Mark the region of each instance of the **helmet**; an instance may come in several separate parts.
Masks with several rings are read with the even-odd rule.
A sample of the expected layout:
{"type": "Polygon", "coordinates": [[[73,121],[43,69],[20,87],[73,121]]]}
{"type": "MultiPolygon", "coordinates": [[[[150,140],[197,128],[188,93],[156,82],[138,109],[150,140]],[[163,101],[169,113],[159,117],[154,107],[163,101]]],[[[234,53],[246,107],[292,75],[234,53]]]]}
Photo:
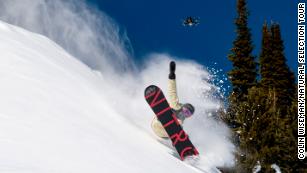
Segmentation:
{"type": "Polygon", "coordinates": [[[184,114],[185,118],[191,117],[195,110],[194,106],[190,105],[192,104],[187,103],[183,105],[182,108],[182,113],[184,114]]]}

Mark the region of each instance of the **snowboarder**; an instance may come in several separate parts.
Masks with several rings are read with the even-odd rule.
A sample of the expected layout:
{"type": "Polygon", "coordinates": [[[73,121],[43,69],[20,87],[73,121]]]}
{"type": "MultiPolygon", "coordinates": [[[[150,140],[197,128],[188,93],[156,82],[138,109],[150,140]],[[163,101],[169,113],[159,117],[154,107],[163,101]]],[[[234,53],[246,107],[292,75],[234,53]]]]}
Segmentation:
{"type": "MultiPolygon", "coordinates": [[[[169,104],[172,109],[173,112],[177,118],[180,124],[181,125],[182,125],[185,119],[191,117],[194,112],[194,108],[191,104],[187,103],[183,104],[179,103],[179,100],[177,94],[176,81],[176,77],[175,73],[176,65],[174,61],[170,61],[170,70],[168,84],[168,88],[169,104]]],[[[160,137],[165,139],[169,138],[169,137],[161,123],[157,118],[155,115],[152,121],[151,126],[155,134],[160,137]]]]}

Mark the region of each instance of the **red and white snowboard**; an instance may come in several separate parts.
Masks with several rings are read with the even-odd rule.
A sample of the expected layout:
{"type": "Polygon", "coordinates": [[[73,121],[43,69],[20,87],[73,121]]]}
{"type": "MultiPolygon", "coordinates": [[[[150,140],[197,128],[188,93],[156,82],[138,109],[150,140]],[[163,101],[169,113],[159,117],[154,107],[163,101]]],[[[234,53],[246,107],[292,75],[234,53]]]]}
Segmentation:
{"type": "Polygon", "coordinates": [[[175,115],[171,109],[163,93],[160,88],[154,85],[149,85],[145,90],[145,98],[149,105],[150,106],[160,122],[161,122],[168,135],[172,142],[172,144],[175,148],[179,155],[182,161],[183,160],[189,156],[198,155],[199,153],[190,140],[188,136],[179,123],[175,115]]]}

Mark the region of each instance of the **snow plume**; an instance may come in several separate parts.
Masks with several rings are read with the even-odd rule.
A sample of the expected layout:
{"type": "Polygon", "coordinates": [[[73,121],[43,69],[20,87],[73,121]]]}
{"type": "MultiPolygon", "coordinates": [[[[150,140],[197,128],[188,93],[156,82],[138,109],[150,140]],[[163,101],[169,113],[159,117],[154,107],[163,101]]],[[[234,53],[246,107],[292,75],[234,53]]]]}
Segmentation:
{"type": "MultiPolygon", "coordinates": [[[[132,124],[149,135],[153,137],[155,136],[150,128],[150,124],[154,115],[144,99],[143,91],[147,85],[154,84],[160,86],[167,96],[168,65],[171,60],[176,60],[177,64],[177,85],[180,102],[193,104],[196,110],[194,116],[185,122],[184,127],[193,142],[199,150],[201,155],[201,159],[198,166],[234,166],[234,148],[229,139],[229,131],[225,125],[216,119],[214,115],[221,106],[220,100],[215,97],[217,87],[209,82],[212,77],[208,71],[202,66],[192,61],[182,59],[165,54],[156,53],[148,55],[142,66],[136,69],[132,59],[130,59],[132,50],[129,40],[125,32],[121,32],[120,28],[111,18],[89,6],[84,1],[64,0],[23,0],[22,3],[18,0],[0,0],[0,19],[46,36],[53,40],[74,56],[90,67],[95,70],[95,75],[100,78],[100,85],[95,86],[101,91],[99,97],[110,105],[108,108],[124,117],[128,123],[132,124]]],[[[101,121],[101,116],[108,116],[99,114],[97,120],[101,121]]]]}
{"type": "Polygon", "coordinates": [[[137,74],[125,74],[119,79],[113,78],[105,79],[109,85],[107,96],[109,100],[113,100],[112,104],[118,113],[125,116],[128,122],[132,123],[151,136],[155,137],[151,129],[150,124],[154,115],[152,111],[144,99],[144,89],[148,86],[152,84],[160,86],[167,98],[167,87],[169,68],[169,62],[174,59],[177,65],[176,70],[178,95],[181,103],[189,103],[193,104],[196,110],[193,116],[185,121],[184,128],[201,154],[201,158],[196,166],[203,167],[207,167],[224,166],[229,167],[234,166],[234,147],[229,138],[229,130],[221,121],[217,120],[216,113],[221,107],[220,101],[215,97],[218,87],[208,82],[212,76],[206,71],[204,67],[195,62],[176,58],[166,54],[151,54],[146,59],[146,61],[137,74]]]}
{"type": "Polygon", "coordinates": [[[12,24],[25,28],[31,31],[39,33],[48,37],[57,43],[73,55],[92,68],[106,72],[112,70],[112,66],[113,68],[126,70],[132,67],[132,63],[127,60],[132,51],[128,37],[126,35],[125,31],[121,31],[117,24],[109,17],[105,14],[91,7],[87,6],[83,0],[21,0],[0,0],[0,19],[12,24]]]}

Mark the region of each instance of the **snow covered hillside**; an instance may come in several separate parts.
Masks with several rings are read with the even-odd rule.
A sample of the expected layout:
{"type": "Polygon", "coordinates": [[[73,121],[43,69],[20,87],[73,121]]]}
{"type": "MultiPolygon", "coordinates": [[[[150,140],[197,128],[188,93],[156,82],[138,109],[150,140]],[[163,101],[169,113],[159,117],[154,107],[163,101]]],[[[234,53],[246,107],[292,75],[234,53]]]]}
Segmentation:
{"type": "MultiPolygon", "coordinates": [[[[157,84],[165,90],[168,63],[170,59],[162,55],[156,55],[137,73],[107,75],[93,70],[69,54],[54,42],[45,37],[5,23],[0,22],[0,126],[0,172],[47,172],[65,173],[70,172],[79,173],[90,172],[132,172],[153,172],[174,172],[178,173],[199,172],[198,170],[174,157],[173,150],[157,142],[149,127],[150,121],[153,115],[143,97],[143,89],[150,84],[157,84]]],[[[179,95],[188,102],[193,102],[199,112],[184,126],[201,154],[200,166],[209,172],[213,167],[233,164],[232,145],[227,139],[227,128],[209,117],[200,117],[212,109],[216,109],[218,104],[208,98],[204,107],[203,99],[209,95],[200,96],[199,91],[210,91],[213,86],[203,82],[204,78],[210,75],[193,62],[183,61],[178,64],[178,85],[179,95]]]]}
{"type": "Polygon", "coordinates": [[[99,89],[101,79],[87,67],[72,57],[57,45],[46,38],[1,22],[0,27],[0,47],[1,53],[0,62],[0,76],[1,80],[0,91],[0,133],[0,172],[123,172],[162,172],[167,170],[174,172],[194,172],[190,168],[184,165],[180,161],[168,154],[165,148],[156,143],[152,138],[130,124],[110,107],[107,99],[103,99],[104,91],[99,89]]]}

